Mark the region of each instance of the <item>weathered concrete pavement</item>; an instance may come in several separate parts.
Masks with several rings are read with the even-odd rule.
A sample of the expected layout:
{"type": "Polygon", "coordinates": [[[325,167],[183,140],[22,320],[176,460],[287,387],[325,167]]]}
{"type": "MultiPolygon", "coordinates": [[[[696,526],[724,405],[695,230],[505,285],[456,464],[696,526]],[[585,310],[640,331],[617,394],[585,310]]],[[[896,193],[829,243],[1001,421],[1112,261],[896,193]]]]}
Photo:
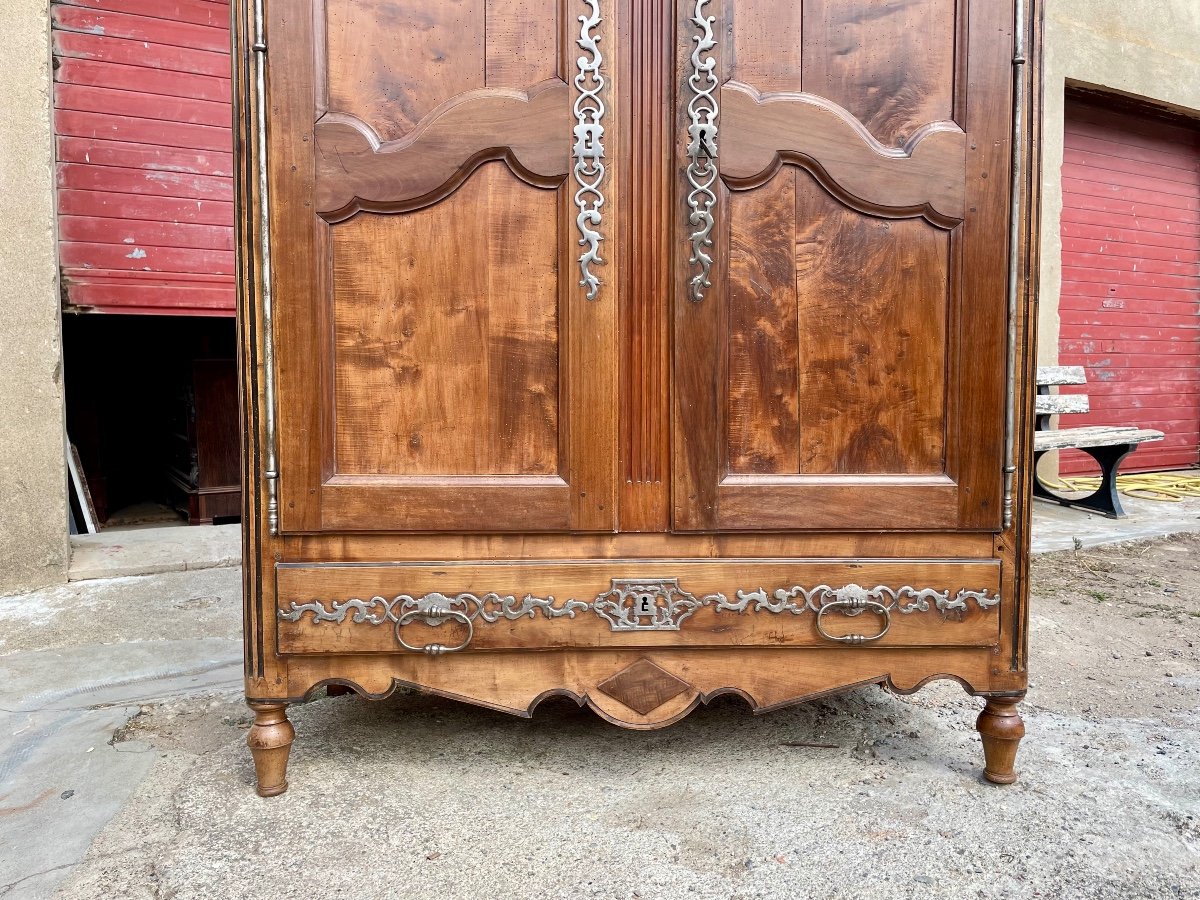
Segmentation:
{"type": "Polygon", "coordinates": [[[48,897],[151,770],[156,755],[148,742],[114,742],[114,736],[145,706],[183,697],[200,704],[207,695],[236,699],[242,689],[241,643],[237,636],[240,607],[240,573],[234,569],[93,581],[0,601],[0,898],[48,897]]]}
{"type": "Polygon", "coordinates": [[[1122,495],[1121,501],[1127,514],[1125,519],[1113,520],[1099,514],[1066,507],[1047,501],[1034,501],[1035,513],[1032,546],[1034,554],[1079,548],[1090,548],[1115,543],[1149,539],[1170,534],[1200,532],[1200,498],[1187,498],[1178,502],[1158,501],[1122,495]]]}
{"type": "Polygon", "coordinates": [[[214,897],[681,898],[913,897],[1200,898],[1200,537],[1151,544],[1041,558],[1032,626],[1033,680],[1018,785],[1002,789],[980,782],[981,750],[972,723],[981,704],[952,683],[938,683],[906,699],[873,688],[756,718],[731,698],[658,733],[625,732],[561,701],[546,705],[530,722],[412,694],[372,704],[350,697],[322,699],[293,712],[298,734],[286,796],[264,801],[253,793],[251,761],[243,743],[249,716],[238,696],[238,570],[186,572],[79,585],[0,604],[0,662],[4,780],[0,788],[0,897],[42,897],[57,885],[66,898],[214,897]],[[88,693],[108,672],[120,672],[122,683],[88,693]]]}

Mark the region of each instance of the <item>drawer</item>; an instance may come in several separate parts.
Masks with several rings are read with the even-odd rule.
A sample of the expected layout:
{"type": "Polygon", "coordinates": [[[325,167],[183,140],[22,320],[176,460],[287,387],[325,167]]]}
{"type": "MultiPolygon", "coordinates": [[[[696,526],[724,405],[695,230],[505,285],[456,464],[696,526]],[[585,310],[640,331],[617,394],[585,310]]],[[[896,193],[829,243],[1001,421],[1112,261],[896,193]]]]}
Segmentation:
{"type": "Polygon", "coordinates": [[[1000,567],[998,560],[962,561],[916,560],[898,561],[712,559],[689,561],[612,560],[579,562],[335,564],[282,562],[276,565],[278,650],[283,654],[431,652],[575,648],[629,648],[765,646],[976,647],[996,645],[999,637],[1000,567]]]}

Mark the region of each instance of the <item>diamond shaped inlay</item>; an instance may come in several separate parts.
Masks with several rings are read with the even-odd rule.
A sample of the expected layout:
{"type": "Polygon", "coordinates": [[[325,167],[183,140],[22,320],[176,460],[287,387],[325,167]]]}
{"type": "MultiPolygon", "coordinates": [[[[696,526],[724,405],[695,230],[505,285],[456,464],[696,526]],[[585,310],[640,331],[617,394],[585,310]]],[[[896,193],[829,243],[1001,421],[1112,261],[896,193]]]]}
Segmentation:
{"type": "Polygon", "coordinates": [[[682,693],[690,689],[691,685],[666,671],[646,658],[642,658],[598,685],[599,690],[642,715],[647,714],[682,693]]]}

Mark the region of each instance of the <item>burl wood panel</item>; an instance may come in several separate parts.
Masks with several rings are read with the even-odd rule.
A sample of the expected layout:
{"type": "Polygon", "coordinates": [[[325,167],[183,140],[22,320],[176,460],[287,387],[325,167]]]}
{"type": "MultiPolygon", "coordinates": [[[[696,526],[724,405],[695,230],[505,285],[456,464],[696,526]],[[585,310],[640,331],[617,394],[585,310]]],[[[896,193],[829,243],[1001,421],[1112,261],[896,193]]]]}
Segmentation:
{"type": "Polygon", "coordinates": [[[926,124],[953,118],[956,35],[956,0],[805,0],[804,11],[803,90],[837,103],[863,123],[876,139],[887,146],[900,147],[926,124]]]}
{"type": "Polygon", "coordinates": [[[328,110],[354,115],[372,127],[382,140],[395,140],[405,135],[434,108],[458,94],[486,87],[523,89],[559,74],[559,4],[554,0],[460,0],[451,3],[422,0],[328,0],[326,27],[328,110]]]}
{"type": "Polygon", "coordinates": [[[517,180],[501,162],[482,166],[457,192],[435,206],[403,215],[360,214],[331,228],[334,310],[336,472],[343,474],[497,474],[550,475],[558,472],[558,192],[533,188],[517,180]]]}
{"type": "Polygon", "coordinates": [[[643,716],[662,706],[668,701],[688,691],[691,686],[647,659],[643,658],[597,685],[597,689],[643,716]]]}
{"type": "Polygon", "coordinates": [[[796,182],[796,270],[799,336],[805,355],[799,383],[800,472],[809,473],[935,474],[944,471],[947,344],[946,329],[949,294],[950,234],[919,218],[895,220],[867,216],[843,206],[803,172],[796,182]]]}
{"type": "Polygon", "coordinates": [[[728,295],[727,453],[729,470],[736,473],[796,473],[800,471],[799,416],[800,343],[797,327],[796,169],[788,167],[764,186],[749,192],[729,193],[730,229],[728,295]]]}
{"type": "Polygon", "coordinates": [[[882,145],[901,148],[923,125],[953,118],[956,0],[808,0],[785,4],[774,0],[738,0],[731,11],[733,49],[730,79],[750,85],[760,92],[803,92],[823,97],[841,106],[862,123],[882,145]]]}
{"type": "Polygon", "coordinates": [[[788,166],[760,189],[731,193],[728,297],[730,330],[727,397],[728,469],[735,474],[936,474],[944,469],[949,234],[922,219],[884,219],[857,213],[834,199],[806,172],[788,166]]]}

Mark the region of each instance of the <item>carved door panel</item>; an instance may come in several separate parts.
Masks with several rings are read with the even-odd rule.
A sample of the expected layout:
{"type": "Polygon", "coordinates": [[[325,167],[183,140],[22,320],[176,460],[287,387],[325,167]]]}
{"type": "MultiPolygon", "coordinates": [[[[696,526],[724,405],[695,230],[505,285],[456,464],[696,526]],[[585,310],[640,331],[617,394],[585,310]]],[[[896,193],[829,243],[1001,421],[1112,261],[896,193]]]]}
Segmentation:
{"type": "Polygon", "coordinates": [[[604,28],[591,0],[272,0],[267,5],[271,265],[277,409],[279,523],[282,530],[611,530],[615,522],[616,400],[614,258],[602,268],[593,258],[608,221],[601,194],[614,180],[600,181],[605,121],[594,97],[602,85],[590,72],[604,28]]]}
{"type": "Polygon", "coordinates": [[[999,529],[1001,519],[1005,429],[1006,318],[1012,112],[1013,3],[1009,0],[685,0],[679,6],[678,223],[675,308],[674,521],[676,529],[999,529]]]}

